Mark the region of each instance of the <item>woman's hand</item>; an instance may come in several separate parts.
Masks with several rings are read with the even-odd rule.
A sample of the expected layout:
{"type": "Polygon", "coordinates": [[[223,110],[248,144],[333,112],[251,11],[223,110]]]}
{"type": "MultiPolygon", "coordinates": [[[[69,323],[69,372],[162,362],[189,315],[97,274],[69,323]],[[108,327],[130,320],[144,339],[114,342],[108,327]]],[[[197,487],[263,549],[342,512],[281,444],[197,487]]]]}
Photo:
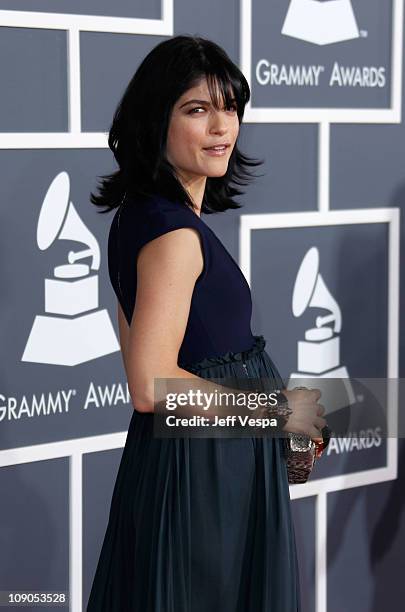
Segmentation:
{"type": "Polygon", "coordinates": [[[317,389],[296,388],[291,390],[281,389],[288,401],[288,406],[291,412],[283,428],[284,431],[304,435],[308,435],[319,447],[323,441],[321,433],[322,428],[326,426],[326,420],[322,416],[325,412],[325,407],[317,402],[321,395],[321,391],[317,389]]]}

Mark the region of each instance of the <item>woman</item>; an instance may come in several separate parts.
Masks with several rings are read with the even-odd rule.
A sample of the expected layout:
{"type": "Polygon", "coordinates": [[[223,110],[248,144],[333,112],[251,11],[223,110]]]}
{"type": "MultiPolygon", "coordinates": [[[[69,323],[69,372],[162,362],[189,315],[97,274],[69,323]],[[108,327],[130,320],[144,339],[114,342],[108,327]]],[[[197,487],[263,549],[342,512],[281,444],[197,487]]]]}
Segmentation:
{"type": "MultiPolygon", "coordinates": [[[[153,413],[158,404],[154,384],[155,379],[185,379],[218,388],[209,378],[266,378],[280,388],[285,386],[265,347],[264,337],[252,335],[250,324],[252,303],[249,287],[239,267],[201,216],[240,207],[231,198],[242,193],[236,186],[248,183],[248,166],[260,164],[243,155],[237,147],[239,130],[249,93],[248,81],[219,46],[200,37],[178,36],[158,44],[141,63],[116,110],[108,141],[120,168],[102,181],[98,196],[90,195],[94,204],[117,210],[111,225],[108,250],[110,279],[118,299],[118,319],[123,360],[134,408],[112,498],[108,524],[87,608],[87,612],[295,612],[300,610],[297,561],[282,437],[250,436],[227,438],[156,437],[153,433],[153,413]]],[[[318,390],[284,391],[290,405],[288,421],[280,421],[279,430],[303,432],[317,439],[325,423],[318,390]]]]}

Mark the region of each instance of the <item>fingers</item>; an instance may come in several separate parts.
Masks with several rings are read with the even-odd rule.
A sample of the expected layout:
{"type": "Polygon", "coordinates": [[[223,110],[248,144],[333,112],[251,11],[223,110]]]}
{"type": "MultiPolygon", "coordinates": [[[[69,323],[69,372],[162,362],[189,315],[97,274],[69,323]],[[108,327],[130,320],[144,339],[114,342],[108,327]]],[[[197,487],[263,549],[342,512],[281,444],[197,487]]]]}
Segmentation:
{"type": "Polygon", "coordinates": [[[311,389],[309,390],[313,393],[315,400],[314,398],[315,403],[321,396],[321,391],[318,389],[311,389]]]}
{"type": "MultiPolygon", "coordinates": [[[[322,417],[318,416],[314,419],[313,423],[316,428],[320,431],[324,428],[326,424],[326,420],[322,417]]],[[[319,431],[318,433],[318,438],[319,436],[319,431]]]]}
{"type": "Polygon", "coordinates": [[[288,420],[289,426],[285,428],[286,431],[301,432],[322,444],[323,441],[322,430],[326,425],[326,420],[323,416],[326,411],[324,405],[316,403],[321,396],[321,391],[318,389],[297,389],[291,391],[291,401],[290,406],[292,409],[292,414],[288,420]]]}
{"type": "MultiPolygon", "coordinates": [[[[311,438],[312,440],[316,440],[320,438],[320,433],[319,429],[316,428],[316,426],[312,426],[309,431],[308,434],[311,438]]],[[[322,441],[322,438],[321,439],[322,441]]]]}
{"type": "Polygon", "coordinates": [[[320,404],[317,404],[318,408],[317,413],[318,416],[322,416],[325,412],[325,408],[324,405],[320,404]]]}

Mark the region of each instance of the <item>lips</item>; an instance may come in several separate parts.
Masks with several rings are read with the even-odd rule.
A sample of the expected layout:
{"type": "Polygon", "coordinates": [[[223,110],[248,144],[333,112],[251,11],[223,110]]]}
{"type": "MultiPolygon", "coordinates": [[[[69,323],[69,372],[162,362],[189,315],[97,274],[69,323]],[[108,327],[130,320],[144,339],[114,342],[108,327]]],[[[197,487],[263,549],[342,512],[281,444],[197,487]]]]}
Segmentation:
{"type": "Polygon", "coordinates": [[[229,147],[231,145],[228,143],[222,143],[224,144],[220,144],[214,145],[210,147],[204,147],[204,150],[223,150],[229,147]]]}

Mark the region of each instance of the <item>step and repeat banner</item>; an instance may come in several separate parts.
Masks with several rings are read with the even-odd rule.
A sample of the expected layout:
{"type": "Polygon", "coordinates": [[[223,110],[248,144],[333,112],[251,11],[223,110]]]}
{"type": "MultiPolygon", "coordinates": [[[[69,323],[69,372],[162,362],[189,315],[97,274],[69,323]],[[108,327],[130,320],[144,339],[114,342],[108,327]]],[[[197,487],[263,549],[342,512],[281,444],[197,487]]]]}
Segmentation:
{"type": "MultiPolygon", "coordinates": [[[[403,0],[226,0],[201,4],[193,0],[150,0],[84,1],[0,0],[0,229],[1,233],[0,512],[0,591],[32,591],[64,594],[71,612],[84,611],[107,522],[112,492],[132,409],[119,348],[116,299],[107,274],[107,238],[112,215],[100,215],[88,200],[99,176],[116,169],[105,139],[116,103],[143,57],[162,39],[181,33],[202,35],[221,44],[246,75],[252,90],[240,136],[243,151],[265,159],[263,175],[247,188],[239,211],[205,218],[237,260],[252,289],[253,306],[252,331],[265,335],[268,351],[292,387],[297,377],[340,380],[354,410],[370,404],[371,391],[350,382],[357,379],[396,381],[400,375],[400,247],[403,200],[392,198],[404,176],[393,172],[393,159],[405,153],[402,117],[403,0]],[[374,124],[386,131],[372,132],[374,150],[380,150],[379,178],[370,175],[359,190],[354,178],[376,154],[357,142],[374,124]],[[380,199],[372,185],[387,184],[387,199],[380,199]],[[341,174],[340,158],[351,172],[341,174]]],[[[368,547],[385,504],[384,499],[371,518],[366,500],[373,488],[398,479],[398,438],[386,435],[385,413],[347,428],[347,435],[333,438],[307,484],[290,486],[300,559],[303,612],[378,612],[397,601],[397,593],[379,576],[368,547]]],[[[386,385],[394,426],[400,401],[395,385],[386,385]]]]}

